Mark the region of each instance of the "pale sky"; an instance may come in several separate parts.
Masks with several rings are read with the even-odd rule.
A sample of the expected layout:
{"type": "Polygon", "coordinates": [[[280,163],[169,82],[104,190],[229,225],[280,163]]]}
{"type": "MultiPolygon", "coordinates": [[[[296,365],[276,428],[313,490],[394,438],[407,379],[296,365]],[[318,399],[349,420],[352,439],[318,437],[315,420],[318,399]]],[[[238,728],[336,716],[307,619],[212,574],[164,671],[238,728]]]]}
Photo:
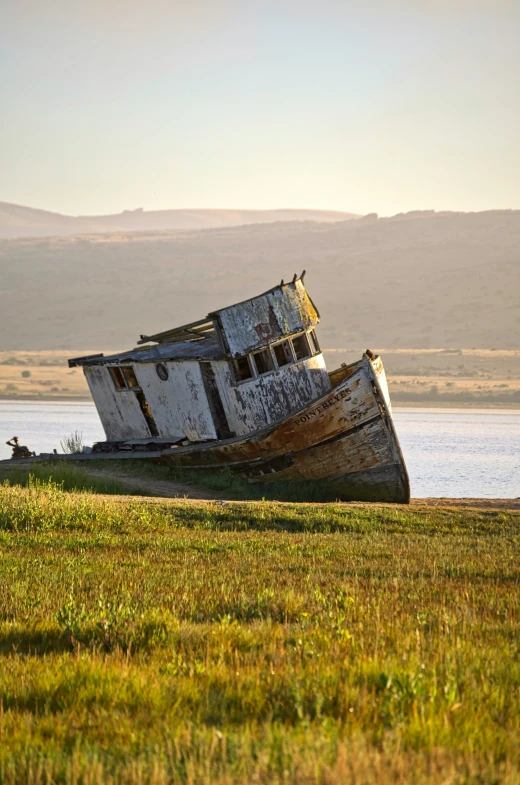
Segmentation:
{"type": "Polygon", "coordinates": [[[390,214],[413,209],[477,210],[495,208],[520,208],[520,0],[247,0],[125,0],[0,0],[0,200],[71,214],[101,214],[136,208],[155,209],[193,207],[236,208],[314,208],[390,214]]]}

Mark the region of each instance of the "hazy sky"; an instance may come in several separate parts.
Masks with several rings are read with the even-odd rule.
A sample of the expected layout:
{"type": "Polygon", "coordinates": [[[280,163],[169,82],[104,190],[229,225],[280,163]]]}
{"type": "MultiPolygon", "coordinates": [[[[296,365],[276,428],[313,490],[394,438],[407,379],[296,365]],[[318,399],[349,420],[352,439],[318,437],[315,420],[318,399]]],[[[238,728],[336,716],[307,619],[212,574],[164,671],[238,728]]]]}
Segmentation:
{"type": "Polygon", "coordinates": [[[125,208],[224,207],[256,208],[306,207],[386,214],[421,208],[468,210],[520,207],[520,0],[322,0],[318,2],[283,0],[184,0],[0,0],[0,200],[74,214],[117,212],[125,208]]]}

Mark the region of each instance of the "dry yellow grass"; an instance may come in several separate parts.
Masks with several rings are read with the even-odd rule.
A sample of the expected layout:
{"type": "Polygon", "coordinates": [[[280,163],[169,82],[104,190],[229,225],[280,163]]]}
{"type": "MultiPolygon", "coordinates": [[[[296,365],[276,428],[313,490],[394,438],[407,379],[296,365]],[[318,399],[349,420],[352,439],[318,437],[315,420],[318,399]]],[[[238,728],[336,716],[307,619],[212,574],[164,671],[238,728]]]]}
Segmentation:
{"type": "Polygon", "coordinates": [[[81,368],[68,368],[67,361],[69,357],[92,353],[86,351],[72,352],[68,350],[52,350],[50,351],[8,351],[0,352],[0,398],[45,399],[49,398],[58,399],[90,399],[89,389],[81,368]]]}

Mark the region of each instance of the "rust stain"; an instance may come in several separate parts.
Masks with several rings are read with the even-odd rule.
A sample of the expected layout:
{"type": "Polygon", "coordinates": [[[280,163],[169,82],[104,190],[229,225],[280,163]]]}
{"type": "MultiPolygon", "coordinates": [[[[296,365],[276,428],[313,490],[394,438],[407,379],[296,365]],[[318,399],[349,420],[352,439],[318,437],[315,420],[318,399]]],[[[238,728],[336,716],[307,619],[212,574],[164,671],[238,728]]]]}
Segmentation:
{"type": "Polygon", "coordinates": [[[269,309],[269,321],[266,323],[261,323],[254,326],[255,331],[262,342],[268,344],[280,338],[283,334],[278,323],[273,307],[270,304],[269,309]]]}
{"type": "Polygon", "coordinates": [[[398,446],[390,433],[372,385],[374,376],[369,361],[361,361],[353,379],[346,380],[317,403],[265,432],[232,442],[208,446],[204,451],[165,454],[161,461],[171,460],[182,465],[216,467],[228,464],[251,479],[265,481],[323,479],[338,493],[338,498],[356,498],[362,493],[368,493],[367,497],[403,502],[409,501],[409,490],[406,472],[398,446]],[[354,386],[360,391],[357,396],[353,392],[354,386]]]}

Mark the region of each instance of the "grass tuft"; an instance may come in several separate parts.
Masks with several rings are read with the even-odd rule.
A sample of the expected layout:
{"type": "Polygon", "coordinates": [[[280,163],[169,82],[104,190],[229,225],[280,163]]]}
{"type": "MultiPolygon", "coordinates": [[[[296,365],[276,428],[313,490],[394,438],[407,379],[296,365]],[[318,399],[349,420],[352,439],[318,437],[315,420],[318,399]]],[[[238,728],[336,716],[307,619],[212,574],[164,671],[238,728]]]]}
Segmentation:
{"type": "MultiPolygon", "coordinates": [[[[114,495],[124,495],[129,493],[129,488],[108,472],[102,477],[90,475],[80,467],[60,462],[52,463],[33,464],[29,466],[17,465],[0,467],[0,482],[6,482],[12,485],[18,485],[26,487],[39,483],[54,485],[67,492],[84,492],[114,495]]],[[[144,491],[132,489],[132,495],[144,495],[144,491]]]]}
{"type": "Polygon", "coordinates": [[[83,438],[83,434],[76,430],[76,431],[65,437],[60,441],[60,444],[63,452],[67,454],[81,454],[83,451],[84,443],[83,438]]]}

